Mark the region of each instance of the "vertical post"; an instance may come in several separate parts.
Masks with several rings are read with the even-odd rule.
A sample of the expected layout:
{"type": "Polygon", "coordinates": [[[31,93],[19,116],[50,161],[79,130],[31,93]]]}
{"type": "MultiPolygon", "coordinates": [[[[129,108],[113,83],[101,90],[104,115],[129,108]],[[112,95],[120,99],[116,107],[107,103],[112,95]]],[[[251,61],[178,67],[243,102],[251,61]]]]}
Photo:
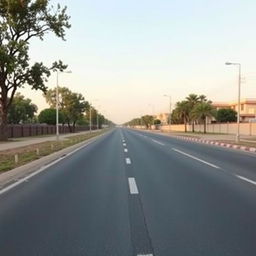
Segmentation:
{"type": "Polygon", "coordinates": [[[171,121],[172,107],[172,101],[171,96],[169,96],[170,104],[170,111],[169,118],[169,122],[170,132],[171,130],[171,121]]]}
{"type": "Polygon", "coordinates": [[[58,71],[57,69],[57,73],[56,88],[56,140],[59,141],[59,90],[58,86],[59,87],[58,75],[58,71]]]}
{"type": "Polygon", "coordinates": [[[91,104],[90,107],[90,133],[92,129],[92,122],[91,109],[91,104]]]}
{"type": "Polygon", "coordinates": [[[99,115],[97,110],[97,130],[99,130],[99,115]]]}
{"type": "Polygon", "coordinates": [[[240,140],[240,104],[241,106],[240,102],[241,86],[241,64],[238,64],[239,69],[238,84],[238,108],[237,123],[237,129],[236,142],[239,142],[240,140]]]}

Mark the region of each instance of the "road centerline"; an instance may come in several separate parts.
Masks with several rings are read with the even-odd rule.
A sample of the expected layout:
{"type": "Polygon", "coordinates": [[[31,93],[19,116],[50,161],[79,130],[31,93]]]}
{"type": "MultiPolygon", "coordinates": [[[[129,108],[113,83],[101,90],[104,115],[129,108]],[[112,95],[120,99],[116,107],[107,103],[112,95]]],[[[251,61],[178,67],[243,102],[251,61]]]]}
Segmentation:
{"type": "Polygon", "coordinates": [[[220,167],[218,166],[203,160],[192,155],[184,152],[175,148],[172,148],[172,150],[176,152],[186,156],[200,162],[212,167],[218,169],[220,169],[220,167]]]}
{"type": "Polygon", "coordinates": [[[135,178],[131,177],[129,177],[128,180],[130,192],[130,194],[139,194],[135,178]]]}
{"type": "Polygon", "coordinates": [[[126,160],[126,164],[129,165],[131,164],[131,159],[129,158],[124,159],[126,160]]]}

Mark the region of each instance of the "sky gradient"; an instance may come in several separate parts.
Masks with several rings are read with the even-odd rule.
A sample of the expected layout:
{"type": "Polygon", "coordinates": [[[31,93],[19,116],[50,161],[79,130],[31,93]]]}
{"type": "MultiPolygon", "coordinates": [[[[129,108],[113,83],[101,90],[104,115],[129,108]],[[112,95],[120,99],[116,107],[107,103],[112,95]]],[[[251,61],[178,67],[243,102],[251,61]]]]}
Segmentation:
{"type": "MultiPolygon", "coordinates": [[[[59,59],[68,65],[73,74],[62,74],[60,78],[60,85],[69,87],[73,91],[82,93],[88,101],[99,107],[102,113],[107,117],[117,123],[122,123],[140,115],[148,113],[168,112],[168,100],[162,94],[172,94],[173,104],[191,93],[204,94],[213,101],[222,101],[237,100],[237,68],[233,66],[224,66],[225,61],[240,62],[242,65],[242,98],[256,98],[256,14],[256,0],[224,0],[220,1],[204,0],[146,0],[111,0],[107,1],[91,0],[55,0],[51,3],[59,3],[68,7],[68,13],[71,17],[72,28],[68,30],[65,43],[49,34],[44,41],[35,40],[31,41],[31,62],[42,61],[48,65],[59,59]]],[[[40,110],[48,106],[40,92],[36,92],[22,88],[21,92],[39,106],[40,110]]],[[[53,88],[57,82],[54,74],[49,80],[48,87],[53,88]]]]}

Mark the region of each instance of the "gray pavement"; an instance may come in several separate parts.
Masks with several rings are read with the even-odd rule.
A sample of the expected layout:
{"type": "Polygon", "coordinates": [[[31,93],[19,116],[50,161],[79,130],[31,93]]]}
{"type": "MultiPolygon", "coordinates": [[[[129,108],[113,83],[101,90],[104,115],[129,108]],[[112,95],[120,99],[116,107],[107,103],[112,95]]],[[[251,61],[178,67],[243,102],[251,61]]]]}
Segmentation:
{"type": "Polygon", "coordinates": [[[0,255],[8,256],[61,255],[108,256],[136,256],[140,255],[161,256],[231,256],[254,256],[256,251],[255,239],[256,235],[256,205],[255,201],[256,191],[256,158],[253,154],[184,141],[156,134],[125,129],[115,129],[69,157],[0,196],[0,255]]]}

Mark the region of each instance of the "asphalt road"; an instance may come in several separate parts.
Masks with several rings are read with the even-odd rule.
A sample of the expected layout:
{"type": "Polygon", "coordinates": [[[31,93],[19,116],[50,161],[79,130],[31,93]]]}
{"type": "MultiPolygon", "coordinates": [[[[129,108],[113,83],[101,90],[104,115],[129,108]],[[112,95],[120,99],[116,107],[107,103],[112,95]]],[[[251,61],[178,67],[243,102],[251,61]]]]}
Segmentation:
{"type": "Polygon", "coordinates": [[[256,256],[256,156],[252,154],[209,145],[186,141],[151,133],[125,129],[115,129],[89,145],[8,191],[0,195],[0,256],[49,256],[53,255],[68,256],[199,256],[256,256]]]}

